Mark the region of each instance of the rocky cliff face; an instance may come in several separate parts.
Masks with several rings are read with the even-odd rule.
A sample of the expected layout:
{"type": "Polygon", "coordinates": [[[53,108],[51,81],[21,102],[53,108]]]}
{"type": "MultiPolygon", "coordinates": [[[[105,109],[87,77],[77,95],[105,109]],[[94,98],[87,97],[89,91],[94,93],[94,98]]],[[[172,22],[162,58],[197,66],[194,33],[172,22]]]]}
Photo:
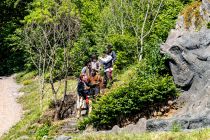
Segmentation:
{"type": "Polygon", "coordinates": [[[187,8],[178,19],[177,23],[176,28],[171,31],[166,42],[161,46],[161,51],[171,57],[170,66],[176,85],[183,89],[183,93],[181,95],[177,100],[178,105],[181,107],[173,117],[169,119],[163,120],[158,120],[152,119],[147,122],[146,129],[154,131],[155,130],[168,130],[173,127],[171,126],[175,123],[179,124],[182,129],[193,129],[197,128],[210,127],[210,29],[208,29],[210,18],[210,0],[203,0],[200,2],[196,2],[187,8]]]}

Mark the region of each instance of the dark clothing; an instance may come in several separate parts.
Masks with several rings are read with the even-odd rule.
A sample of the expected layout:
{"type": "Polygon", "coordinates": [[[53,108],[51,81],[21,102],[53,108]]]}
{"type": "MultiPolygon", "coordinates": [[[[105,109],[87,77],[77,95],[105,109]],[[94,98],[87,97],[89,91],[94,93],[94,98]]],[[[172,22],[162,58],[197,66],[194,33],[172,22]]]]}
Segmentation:
{"type": "Polygon", "coordinates": [[[85,83],[83,81],[79,81],[78,84],[77,89],[78,95],[83,97],[83,99],[86,99],[87,94],[88,96],[89,90],[86,90],[85,87],[85,83]]]}
{"type": "Polygon", "coordinates": [[[103,80],[101,76],[97,74],[94,76],[89,77],[89,80],[92,85],[96,85],[94,86],[96,87],[92,88],[92,92],[95,96],[96,95],[100,93],[100,88],[104,87],[103,86],[103,80]]]}
{"type": "Polygon", "coordinates": [[[112,67],[112,61],[113,59],[111,55],[107,55],[102,58],[99,58],[99,59],[104,66],[104,68],[105,70],[112,67]]]}
{"type": "Polygon", "coordinates": [[[116,60],[116,55],[115,51],[111,51],[111,52],[112,53],[108,54],[112,56],[112,62],[114,63],[116,60]]]}
{"type": "Polygon", "coordinates": [[[77,89],[78,95],[83,97],[83,99],[86,99],[86,96],[93,94],[91,88],[94,88],[96,86],[91,84],[92,83],[86,83],[80,80],[78,83],[77,89]],[[88,87],[90,89],[85,89],[88,87]]]}
{"type": "Polygon", "coordinates": [[[91,71],[92,71],[90,67],[89,69],[87,66],[83,67],[82,71],[81,72],[81,73],[87,75],[85,76],[90,76],[91,75],[91,71]]]}
{"type": "Polygon", "coordinates": [[[105,70],[113,67],[113,65],[116,60],[116,54],[113,50],[111,53],[108,54],[113,58],[108,62],[106,63],[102,63],[104,64],[104,68],[105,70]]]}
{"type": "Polygon", "coordinates": [[[104,68],[105,70],[109,68],[112,68],[113,67],[113,63],[114,62],[110,61],[107,63],[102,63],[104,64],[104,68]]]}

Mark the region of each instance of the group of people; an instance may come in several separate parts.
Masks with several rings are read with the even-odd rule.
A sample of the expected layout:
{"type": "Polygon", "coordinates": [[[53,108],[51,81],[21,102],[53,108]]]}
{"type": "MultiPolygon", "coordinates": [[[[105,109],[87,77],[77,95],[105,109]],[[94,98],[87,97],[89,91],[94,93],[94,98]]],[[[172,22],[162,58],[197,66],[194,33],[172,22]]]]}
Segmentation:
{"type": "Polygon", "coordinates": [[[112,73],[113,71],[113,66],[116,59],[116,54],[112,49],[112,45],[107,45],[107,47],[105,51],[104,49],[102,56],[98,57],[94,54],[92,55],[91,60],[85,63],[85,65],[82,70],[79,79],[77,89],[78,94],[77,107],[77,117],[81,117],[80,116],[91,112],[92,108],[91,104],[92,100],[89,98],[96,98],[96,96],[100,94],[101,90],[112,85],[113,81],[112,73]],[[82,113],[83,109],[85,113],[82,113]]]}

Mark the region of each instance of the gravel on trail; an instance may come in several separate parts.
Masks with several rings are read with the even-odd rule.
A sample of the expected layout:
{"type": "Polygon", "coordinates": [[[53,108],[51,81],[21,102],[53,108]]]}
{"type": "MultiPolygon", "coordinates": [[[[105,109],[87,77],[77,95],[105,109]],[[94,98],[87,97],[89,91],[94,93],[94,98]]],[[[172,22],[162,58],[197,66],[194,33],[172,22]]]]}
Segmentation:
{"type": "Polygon", "coordinates": [[[14,79],[14,76],[9,76],[11,77],[0,77],[0,137],[5,133],[14,125],[19,121],[20,121],[22,114],[22,109],[21,105],[17,103],[18,91],[19,90],[21,86],[16,83],[14,79]]]}

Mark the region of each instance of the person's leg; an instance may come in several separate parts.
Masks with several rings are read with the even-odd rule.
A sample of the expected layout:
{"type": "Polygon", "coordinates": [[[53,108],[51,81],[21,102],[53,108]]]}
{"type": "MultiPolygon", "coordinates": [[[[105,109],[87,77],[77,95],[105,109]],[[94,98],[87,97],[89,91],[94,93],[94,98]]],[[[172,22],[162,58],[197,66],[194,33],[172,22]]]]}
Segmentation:
{"type": "Polygon", "coordinates": [[[103,81],[104,88],[106,88],[108,80],[108,77],[107,72],[104,72],[104,76],[103,81]]]}
{"type": "Polygon", "coordinates": [[[93,100],[89,99],[88,110],[88,116],[92,111],[92,101],[93,100]]]}
{"type": "Polygon", "coordinates": [[[100,87],[96,87],[94,88],[95,92],[95,96],[97,96],[100,92],[100,87]]]}
{"type": "Polygon", "coordinates": [[[110,80],[111,84],[113,84],[113,75],[112,77],[113,71],[111,69],[109,72],[110,80]]]}
{"type": "Polygon", "coordinates": [[[77,111],[76,116],[78,119],[81,115],[81,109],[82,105],[83,97],[78,95],[77,98],[77,111]]]}
{"type": "Polygon", "coordinates": [[[108,70],[106,73],[107,81],[111,80],[110,79],[110,74],[108,70]]]}
{"type": "Polygon", "coordinates": [[[108,78],[107,83],[107,88],[110,88],[111,87],[111,83],[112,79],[110,71],[107,71],[106,74],[108,78]]]}

